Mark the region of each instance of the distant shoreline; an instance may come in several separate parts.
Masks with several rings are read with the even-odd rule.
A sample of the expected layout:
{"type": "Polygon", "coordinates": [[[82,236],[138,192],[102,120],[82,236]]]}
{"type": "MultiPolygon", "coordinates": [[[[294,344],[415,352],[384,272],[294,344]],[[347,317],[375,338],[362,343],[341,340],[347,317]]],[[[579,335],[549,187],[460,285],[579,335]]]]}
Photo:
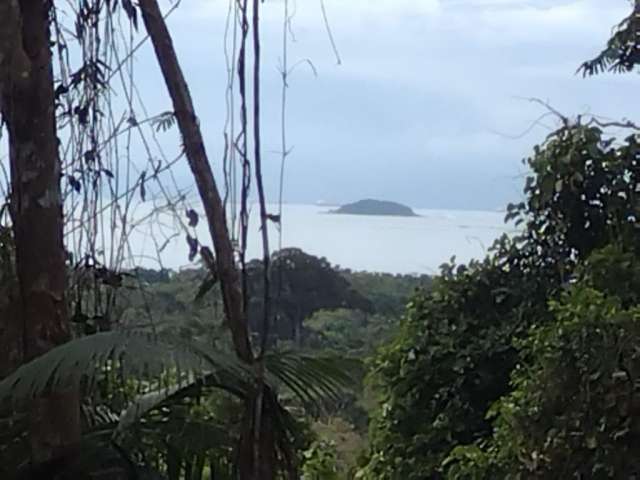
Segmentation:
{"type": "MultiPolygon", "coordinates": [[[[490,213],[506,213],[506,207],[494,208],[479,208],[443,207],[410,206],[414,212],[426,211],[441,212],[467,212],[490,213]]],[[[329,209],[334,208],[338,208],[342,205],[337,202],[321,202],[323,203],[307,201],[283,201],[282,206],[296,206],[320,208],[329,209]]],[[[271,209],[277,208],[280,205],[276,202],[267,202],[267,206],[271,209]]],[[[194,198],[193,203],[197,205],[200,203],[199,198],[194,198]]],[[[251,205],[256,207],[260,204],[256,201],[251,203],[251,205]]],[[[419,212],[417,216],[421,216],[419,212]]]]}

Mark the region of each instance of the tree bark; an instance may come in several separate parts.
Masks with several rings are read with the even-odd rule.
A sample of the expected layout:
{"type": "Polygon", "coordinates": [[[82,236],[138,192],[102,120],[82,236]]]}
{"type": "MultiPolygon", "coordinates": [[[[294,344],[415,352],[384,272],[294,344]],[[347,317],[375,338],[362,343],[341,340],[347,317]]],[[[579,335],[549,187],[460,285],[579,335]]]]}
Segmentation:
{"type": "Polygon", "coordinates": [[[183,140],[185,152],[199,192],[207,220],[216,256],[216,266],[221,285],[226,321],[231,332],[235,350],[238,356],[247,363],[252,363],[254,358],[249,337],[248,323],[244,305],[240,274],[237,268],[223,204],[210,165],[188,87],[178,61],[171,37],[156,0],[139,0],[145,26],[150,37],[173,104],[174,111],[183,140]]]}
{"type": "Polygon", "coordinates": [[[274,393],[266,387],[259,385],[247,400],[243,429],[241,435],[238,456],[238,471],[240,480],[271,480],[277,477],[277,463],[275,429],[273,423],[274,413],[271,409],[277,400],[274,393]],[[257,429],[261,433],[257,439],[254,433],[257,429]],[[260,426],[257,428],[256,421],[260,421],[260,426]],[[260,409],[261,415],[255,415],[260,409]],[[259,455],[255,455],[257,448],[259,455]]]}
{"type": "Polygon", "coordinates": [[[23,326],[19,319],[19,292],[15,270],[15,247],[11,230],[0,226],[0,346],[0,379],[5,378],[21,364],[23,356],[22,348],[23,326]]]}
{"type": "MultiPolygon", "coordinates": [[[[66,276],[60,177],[61,170],[56,131],[52,61],[50,46],[49,15],[52,4],[45,0],[3,0],[0,4],[0,109],[8,130],[11,179],[10,210],[15,241],[16,271],[20,302],[9,321],[17,323],[7,330],[17,334],[10,340],[13,348],[20,349],[24,363],[69,340],[70,333],[65,296],[66,276]]],[[[30,434],[33,463],[43,463],[59,457],[67,457],[70,450],[79,444],[80,436],[79,395],[74,389],[39,398],[31,405],[30,434]]]]}
{"type": "MultiPolygon", "coordinates": [[[[185,152],[202,201],[216,255],[216,266],[222,289],[226,321],[232,335],[235,350],[239,358],[260,368],[253,353],[249,337],[249,325],[244,303],[241,278],[235,259],[224,208],[205,149],[203,140],[188,87],[178,61],[171,37],[156,0],[139,0],[144,23],[151,40],[166,84],[173,103],[174,110],[183,139],[185,152]]],[[[244,424],[240,440],[238,469],[240,480],[274,480],[277,473],[277,457],[272,414],[264,400],[263,395],[274,395],[260,382],[260,375],[256,375],[257,385],[245,404],[244,424]]]]}

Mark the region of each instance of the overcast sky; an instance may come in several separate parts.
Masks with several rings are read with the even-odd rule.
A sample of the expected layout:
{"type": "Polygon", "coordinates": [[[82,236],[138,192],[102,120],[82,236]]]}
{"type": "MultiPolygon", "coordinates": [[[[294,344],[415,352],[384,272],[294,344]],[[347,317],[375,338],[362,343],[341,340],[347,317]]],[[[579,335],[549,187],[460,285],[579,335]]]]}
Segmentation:
{"type": "MultiPolygon", "coordinates": [[[[634,74],[625,76],[605,75],[587,80],[574,73],[581,62],[596,55],[608,39],[612,26],[630,12],[628,0],[324,0],[342,64],[338,66],[322,20],[320,0],[298,0],[292,29],[296,40],[290,44],[290,63],[309,58],[317,69],[317,78],[305,64],[299,67],[290,79],[288,110],[288,138],[293,150],[288,160],[284,200],[291,203],[346,202],[368,197],[395,200],[423,208],[497,209],[520,197],[523,168],[521,161],[550,131],[542,125],[517,139],[545,110],[521,97],[540,97],[567,115],[589,112],[612,118],[638,118],[640,104],[637,93],[638,79],[634,74]]],[[[228,0],[182,0],[181,8],[168,20],[192,90],[212,160],[221,159],[226,75],[222,43],[228,0]]],[[[280,145],[280,75],[282,0],[268,0],[263,3],[263,138],[270,198],[275,201],[280,145]]],[[[153,101],[153,112],[170,109],[149,48],[138,55],[145,97],[153,101]]]]}

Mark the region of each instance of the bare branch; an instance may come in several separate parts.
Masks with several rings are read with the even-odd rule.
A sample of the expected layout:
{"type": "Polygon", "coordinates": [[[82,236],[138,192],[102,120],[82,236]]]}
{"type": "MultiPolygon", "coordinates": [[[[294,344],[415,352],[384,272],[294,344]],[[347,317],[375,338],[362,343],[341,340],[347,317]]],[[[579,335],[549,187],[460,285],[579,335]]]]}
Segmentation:
{"type": "Polygon", "coordinates": [[[596,125],[602,128],[619,128],[635,130],[640,131],[640,125],[637,124],[628,120],[618,121],[603,121],[594,116],[589,119],[585,124],[588,125],[596,125]]]}
{"type": "Polygon", "coordinates": [[[324,0],[320,0],[320,5],[322,13],[324,24],[335,56],[337,64],[339,65],[343,64],[335,41],[333,35],[332,31],[326,10],[324,0]]]}
{"type": "Polygon", "coordinates": [[[558,118],[562,122],[564,126],[568,126],[571,122],[569,118],[561,113],[556,109],[547,101],[534,97],[515,97],[517,98],[541,105],[558,118]]]}

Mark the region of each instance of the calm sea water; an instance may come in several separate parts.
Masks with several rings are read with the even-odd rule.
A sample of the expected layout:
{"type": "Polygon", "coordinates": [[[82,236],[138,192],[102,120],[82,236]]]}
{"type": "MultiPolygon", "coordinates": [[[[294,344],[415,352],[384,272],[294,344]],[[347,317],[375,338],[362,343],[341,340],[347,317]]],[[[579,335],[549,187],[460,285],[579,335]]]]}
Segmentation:
{"type": "MultiPolygon", "coordinates": [[[[503,223],[504,213],[481,211],[416,210],[420,217],[403,217],[340,215],[327,213],[334,207],[308,205],[284,205],[281,237],[282,247],[298,247],[309,253],[327,258],[332,264],[356,270],[398,273],[437,273],[441,264],[455,255],[458,260],[464,262],[472,258],[481,258],[496,238],[513,229],[503,223]]],[[[190,265],[187,259],[188,251],[183,234],[168,244],[162,254],[163,266],[176,269],[190,265]]],[[[252,239],[248,251],[250,258],[261,256],[260,232],[254,207],[249,234],[252,239]]],[[[270,228],[271,249],[277,249],[280,241],[280,232],[273,224],[270,228]]],[[[202,221],[198,228],[198,237],[209,244],[206,227],[202,221]]],[[[152,244],[146,243],[147,256],[156,256],[152,244]]],[[[276,212],[277,208],[273,206],[269,211],[276,212]]]]}

